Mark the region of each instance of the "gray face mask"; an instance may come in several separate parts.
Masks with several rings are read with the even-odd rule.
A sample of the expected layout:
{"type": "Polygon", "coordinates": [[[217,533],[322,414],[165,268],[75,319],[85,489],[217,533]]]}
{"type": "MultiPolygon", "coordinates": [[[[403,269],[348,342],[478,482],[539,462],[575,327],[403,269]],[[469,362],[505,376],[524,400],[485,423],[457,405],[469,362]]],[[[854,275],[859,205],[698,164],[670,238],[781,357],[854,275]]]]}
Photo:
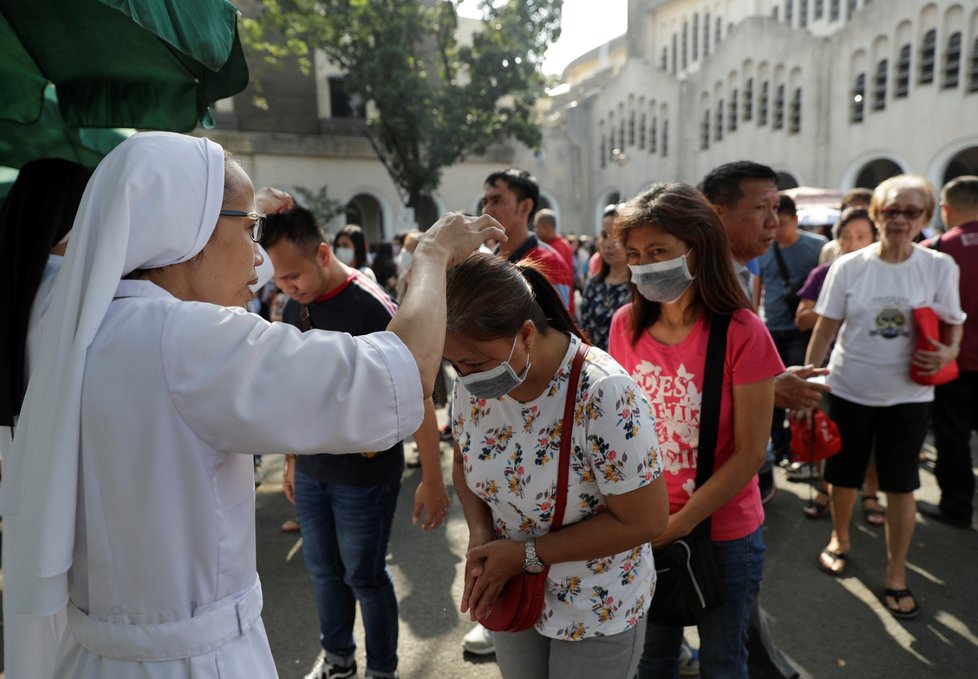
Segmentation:
{"type": "Polygon", "coordinates": [[[497,366],[489,370],[471,373],[467,375],[459,375],[458,379],[471,395],[479,399],[493,399],[503,396],[521,385],[525,380],[530,368],[530,361],[527,359],[527,365],[521,375],[517,375],[509,363],[513,355],[518,337],[514,341],[509,357],[497,366]]]}
{"type": "Polygon", "coordinates": [[[670,260],[642,265],[629,265],[633,282],[641,295],[649,301],[668,304],[676,302],[690,286],[694,278],[689,272],[686,262],[688,252],[681,256],[670,260]]]}

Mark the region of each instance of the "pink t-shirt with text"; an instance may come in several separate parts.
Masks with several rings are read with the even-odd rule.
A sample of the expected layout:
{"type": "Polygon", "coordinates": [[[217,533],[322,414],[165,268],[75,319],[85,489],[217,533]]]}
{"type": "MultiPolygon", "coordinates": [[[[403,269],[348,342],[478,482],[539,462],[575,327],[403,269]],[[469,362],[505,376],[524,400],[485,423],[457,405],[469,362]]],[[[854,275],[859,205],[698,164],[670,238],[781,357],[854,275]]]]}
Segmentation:
{"type": "MultiPolygon", "coordinates": [[[[681,343],[670,346],[659,343],[647,332],[633,345],[630,319],[632,304],[627,304],[617,311],[612,320],[609,341],[609,352],[644,391],[652,405],[667,483],[671,513],[675,513],[685,505],[694,489],[704,368],[709,331],[707,323],[701,318],[681,343]]],[[[780,374],[784,368],[769,333],[760,319],[749,310],[737,310],[733,314],[728,331],[715,464],[715,469],[725,463],[734,452],[733,386],[753,383],[780,374]]],[[[764,516],[756,476],[726,504],[714,513],[712,519],[712,538],[717,541],[735,540],[751,534],[763,523],[764,516]]]]}

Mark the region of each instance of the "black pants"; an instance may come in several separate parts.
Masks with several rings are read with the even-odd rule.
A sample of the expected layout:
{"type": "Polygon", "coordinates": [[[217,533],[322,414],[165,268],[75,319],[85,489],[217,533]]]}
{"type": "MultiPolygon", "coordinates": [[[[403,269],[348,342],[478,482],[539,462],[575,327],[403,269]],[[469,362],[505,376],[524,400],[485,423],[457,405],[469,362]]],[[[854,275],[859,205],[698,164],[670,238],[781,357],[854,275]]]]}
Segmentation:
{"type": "MultiPolygon", "coordinates": [[[[797,365],[803,365],[808,344],[812,333],[793,329],[787,330],[772,330],[770,333],[780,357],[786,367],[797,365]]],[[[775,408],[773,412],[771,435],[772,448],[776,457],[783,457],[790,454],[790,431],[785,422],[786,410],[775,408]]]]}
{"type": "Polygon", "coordinates": [[[948,516],[968,522],[972,521],[975,478],[972,468],[972,457],[970,447],[971,430],[978,430],[978,372],[963,372],[956,381],[936,387],[933,408],[933,422],[937,452],[935,475],[941,491],[940,507],[948,516]]]}

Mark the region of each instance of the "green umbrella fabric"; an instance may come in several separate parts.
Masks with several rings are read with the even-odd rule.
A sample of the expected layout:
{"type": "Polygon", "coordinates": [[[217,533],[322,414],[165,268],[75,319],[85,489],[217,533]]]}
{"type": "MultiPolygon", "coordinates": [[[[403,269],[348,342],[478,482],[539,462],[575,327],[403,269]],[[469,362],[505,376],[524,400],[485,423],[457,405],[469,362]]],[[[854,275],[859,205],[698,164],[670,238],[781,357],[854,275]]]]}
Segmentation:
{"type": "Polygon", "coordinates": [[[228,0],[0,0],[0,119],[28,124],[37,121],[43,113],[45,87],[53,82],[64,124],[73,128],[126,127],[187,132],[207,117],[209,105],[244,89],[248,81],[248,70],[237,32],[237,10],[228,0]]]}
{"type": "Polygon", "coordinates": [[[65,125],[60,113],[54,88],[49,86],[46,91],[41,117],[35,122],[28,124],[0,120],[0,165],[9,168],[19,168],[31,160],[46,158],[60,158],[73,161],[89,168],[94,168],[106,154],[137,130],[130,128],[72,128],[65,125]]]}

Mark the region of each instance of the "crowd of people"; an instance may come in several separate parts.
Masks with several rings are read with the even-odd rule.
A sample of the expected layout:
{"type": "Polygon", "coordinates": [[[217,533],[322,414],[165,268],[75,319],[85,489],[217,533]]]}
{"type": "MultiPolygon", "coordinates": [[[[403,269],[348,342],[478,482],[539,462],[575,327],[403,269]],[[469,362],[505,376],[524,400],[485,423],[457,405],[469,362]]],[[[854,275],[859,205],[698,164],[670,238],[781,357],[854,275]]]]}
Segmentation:
{"type": "Polygon", "coordinates": [[[365,632],[366,677],[398,677],[398,602],[385,559],[406,460],[404,439],[413,439],[421,472],[412,517],[426,531],[440,528],[450,507],[439,441],[453,442],[452,480],[468,530],[461,610],[476,624],[461,642],[468,652],[494,654],[505,679],[592,678],[748,677],[768,634],[759,608],[764,570],[764,504],[773,498],[775,467],[818,488],[805,516],[832,516],[830,540],[812,560],[831,577],[846,572],[853,510],[860,490],[865,521],[886,528],[887,566],[878,583],[882,605],[897,619],[919,615],[905,563],[915,524],[918,456],[930,425],[935,433],[941,502],[918,510],[954,526],[972,525],[974,486],[968,438],[978,423],[978,332],[967,328],[978,316],[978,177],[958,177],[936,195],[926,178],[903,174],[846,197],[838,223],[825,236],[799,228],[795,202],[781,192],[773,169],[747,160],[711,170],[698,186],[666,181],[604,211],[597,237],[562,235],[558,213],[541,208],[537,180],[518,168],[493,172],[484,181],[482,215],[445,214],[435,225],[371,245],[358,224],[328,234],[312,213],[281,190],[255,187],[235,159],[210,140],[168,133],[139,133],[122,143],[91,173],[48,160],[21,173],[1,211],[3,269],[10,282],[2,341],[2,485],[5,661],[10,678],[276,676],[260,614],[263,596],[257,575],[252,455],[285,454],[283,490],[294,506],[323,647],[307,679],[358,677],[354,624],[359,607],[365,632]],[[723,597],[697,621],[699,648],[686,645],[683,627],[655,616],[656,553],[703,525],[711,544],[723,597]],[[526,629],[493,632],[484,626],[509,581],[525,572],[545,576],[541,613],[526,629]],[[790,422],[805,421],[823,404],[841,432],[842,450],[821,465],[791,464],[790,422]],[[942,331],[922,347],[912,318],[918,307],[934,308],[942,331]],[[924,382],[956,360],[960,376],[937,387],[911,380],[911,365],[924,382]],[[711,469],[699,470],[701,431],[716,432],[711,469]],[[703,420],[708,376],[720,384],[717,412],[703,420]],[[939,208],[946,232],[924,235],[939,208]],[[723,334],[722,353],[712,350],[711,327],[723,334]],[[436,408],[446,405],[448,426],[440,431],[436,408]]]}

